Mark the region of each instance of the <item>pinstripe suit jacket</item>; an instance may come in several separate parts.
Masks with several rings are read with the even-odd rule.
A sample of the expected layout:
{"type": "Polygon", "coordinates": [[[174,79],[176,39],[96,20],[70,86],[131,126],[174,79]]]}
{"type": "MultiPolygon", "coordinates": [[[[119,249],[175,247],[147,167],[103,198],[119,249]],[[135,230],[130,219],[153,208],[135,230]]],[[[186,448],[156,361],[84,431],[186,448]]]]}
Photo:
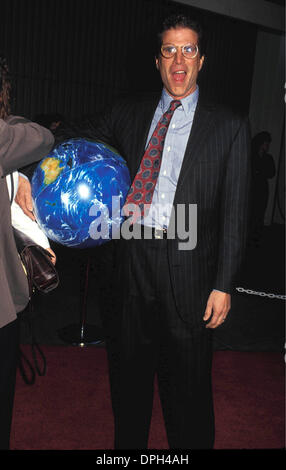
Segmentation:
{"type": "MultiPolygon", "coordinates": [[[[241,264],[247,235],[248,204],[250,165],[250,141],[248,119],[240,116],[222,107],[203,104],[200,97],[186,149],[175,195],[174,204],[197,205],[197,244],[194,250],[178,250],[178,238],[168,240],[168,252],[171,278],[177,307],[180,314],[185,320],[198,325],[203,322],[202,318],[210,291],[214,288],[226,292],[231,293],[235,285],[241,264]]],[[[126,160],[129,167],[132,181],[136,173],[143,154],[151,122],[160,96],[123,101],[116,104],[101,121],[95,131],[96,137],[116,148],[126,160]]],[[[128,253],[120,249],[121,266],[119,280],[124,278],[124,267],[128,262],[128,253]]],[[[188,227],[188,210],[186,210],[186,227],[188,227]]]]}

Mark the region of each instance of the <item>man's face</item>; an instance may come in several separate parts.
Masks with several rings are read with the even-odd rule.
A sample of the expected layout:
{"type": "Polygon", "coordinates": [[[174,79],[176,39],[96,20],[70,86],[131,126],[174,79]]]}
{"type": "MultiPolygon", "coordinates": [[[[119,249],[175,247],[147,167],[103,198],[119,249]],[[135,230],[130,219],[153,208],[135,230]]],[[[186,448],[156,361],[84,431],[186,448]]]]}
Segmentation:
{"type": "Polygon", "coordinates": [[[204,60],[204,56],[200,57],[199,52],[194,59],[184,57],[180,46],[191,44],[198,45],[198,34],[194,31],[188,28],[173,28],[164,32],[162,38],[162,46],[167,44],[176,46],[177,51],[173,57],[168,59],[160,55],[156,60],[156,65],[160,73],[166,91],[175,99],[182,99],[195,91],[197,78],[198,74],[202,67],[204,60]]]}

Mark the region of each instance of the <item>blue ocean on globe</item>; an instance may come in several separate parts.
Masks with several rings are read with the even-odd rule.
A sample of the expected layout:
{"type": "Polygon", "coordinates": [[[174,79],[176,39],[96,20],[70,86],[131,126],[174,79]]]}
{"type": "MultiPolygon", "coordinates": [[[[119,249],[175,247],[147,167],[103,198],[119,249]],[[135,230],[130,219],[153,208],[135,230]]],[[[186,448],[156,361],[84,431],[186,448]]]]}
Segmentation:
{"type": "Polygon", "coordinates": [[[32,182],[32,193],[35,217],[39,225],[48,238],[65,246],[83,249],[100,245],[114,238],[118,238],[123,220],[121,210],[130,186],[130,177],[128,168],[125,161],[115,149],[103,143],[79,138],[74,138],[66,141],[59,145],[39,163],[33,175],[32,182]]]}

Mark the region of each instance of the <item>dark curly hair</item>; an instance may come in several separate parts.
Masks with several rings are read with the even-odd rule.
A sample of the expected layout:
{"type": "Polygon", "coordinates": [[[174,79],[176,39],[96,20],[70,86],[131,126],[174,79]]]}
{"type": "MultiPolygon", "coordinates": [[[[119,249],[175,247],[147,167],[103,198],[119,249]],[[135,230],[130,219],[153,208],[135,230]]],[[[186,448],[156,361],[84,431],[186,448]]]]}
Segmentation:
{"type": "Polygon", "coordinates": [[[4,119],[9,115],[11,111],[10,104],[11,84],[9,70],[6,59],[3,55],[0,55],[0,119],[4,119]]]}
{"type": "Polygon", "coordinates": [[[198,44],[199,52],[201,56],[205,54],[205,46],[203,38],[203,32],[201,24],[196,20],[189,17],[182,13],[172,14],[163,20],[160,26],[159,31],[157,34],[157,45],[155,55],[159,58],[162,42],[162,37],[165,32],[171,29],[182,28],[188,28],[194,31],[198,34],[198,44]]]}

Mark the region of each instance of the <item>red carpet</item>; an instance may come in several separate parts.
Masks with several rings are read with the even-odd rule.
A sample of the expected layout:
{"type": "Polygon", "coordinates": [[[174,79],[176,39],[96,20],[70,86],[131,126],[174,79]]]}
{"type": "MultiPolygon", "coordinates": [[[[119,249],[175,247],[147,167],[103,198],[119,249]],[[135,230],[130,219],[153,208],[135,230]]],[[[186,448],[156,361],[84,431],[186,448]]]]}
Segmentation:
{"type": "MultiPolygon", "coordinates": [[[[47,374],[43,377],[37,376],[35,384],[31,386],[25,384],[19,373],[17,379],[14,413],[11,437],[11,450],[78,450],[113,449],[113,424],[106,364],[106,349],[93,346],[81,349],[76,347],[54,346],[42,346],[47,359],[47,374]]],[[[216,414],[216,449],[273,449],[284,448],[284,357],[281,353],[217,351],[214,354],[213,376],[215,408],[216,414]]],[[[149,448],[168,449],[159,400],[156,392],[151,428],[149,448]]],[[[26,345],[23,349],[30,358],[30,347],[26,345]]]]}

